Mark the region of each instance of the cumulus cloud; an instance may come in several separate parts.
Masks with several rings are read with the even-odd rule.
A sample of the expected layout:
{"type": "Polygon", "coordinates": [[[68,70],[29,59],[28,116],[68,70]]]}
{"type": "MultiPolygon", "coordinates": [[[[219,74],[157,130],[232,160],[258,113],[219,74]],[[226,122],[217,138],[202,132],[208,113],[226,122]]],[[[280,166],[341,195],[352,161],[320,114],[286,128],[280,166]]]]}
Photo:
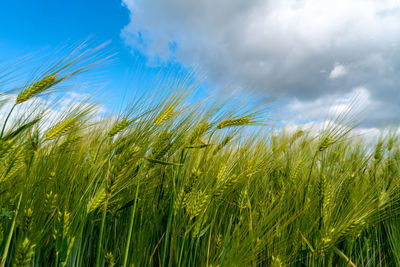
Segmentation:
{"type": "Polygon", "coordinates": [[[349,94],[356,88],[361,87],[368,92],[372,106],[378,106],[383,109],[370,114],[367,124],[374,125],[397,121],[400,114],[400,36],[400,0],[283,0],[279,1],[265,0],[203,0],[197,1],[175,0],[160,1],[154,0],[123,0],[123,4],[130,10],[130,23],[122,30],[121,35],[129,46],[146,54],[155,61],[175,59],[185,65],[199,65],[215,84],[235,83],[247,88],[254,88],[254,92],[264,96],[273,94],[284,97],[290,102],[295,100],[306,105],[313,101],[321,101],[328,96],[349,94]]]}
{"type": "Polygon", "coordinates": [[[301,101],[295,98],[291,100],[282,108],[294,116],[289,120],[305,123],[308,121],[320,121],[337,118],[350,110],[352,114],[360,116],[356,119],[362,121],[365,117],[365,110],[374,111],[380,107],[371,98],[370,92],[363,87],[355,87],[351,92],[344,94],[328,94],[316,99],[307,101],[301,101]]]}
{"type": "Polygon", "coordinates": [[[345,75],[347,71],[345,66],[340,64],[335,64],[334,68],[332,70],[329,75],[329,78],[334,79],[339,77],[345,75]]]}

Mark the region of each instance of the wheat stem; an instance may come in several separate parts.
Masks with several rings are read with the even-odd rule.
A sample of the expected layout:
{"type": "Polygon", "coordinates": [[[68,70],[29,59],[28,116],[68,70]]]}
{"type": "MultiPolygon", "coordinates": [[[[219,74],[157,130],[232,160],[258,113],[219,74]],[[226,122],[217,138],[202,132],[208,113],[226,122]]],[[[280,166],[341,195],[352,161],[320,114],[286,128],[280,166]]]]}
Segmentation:
{"type": "MultiPolygon", "coordinates": [[[[109,198],[109,194],[108,193],[105,201],[103,210],[102,215],[102,219],[101,224],[99,237],[98,242],[96,260],[96,267],[99,267],[100,265],[100,258],[102,243],[104,229],[108,203],[109,198]]],[[[110,171],[110,167],[109,165],[107,172],[106,180],[105,183],[105,187],[107,188],[109,180],[110,171]]]]}
{"type": "Polygon", "coordinates": [[[99,267],[100,265],[100,257],[102,244],[104,228],[105,227],[105,223],[107,211],[108,201],[108,196],[105,201],[104,206],[102,213],[102,218],[98,243],[96,257],[96,265],[94,266],[99,267]]]}
{"type": "Polygon", "coordinates": [[[137,176],[137,183],[135,196],[134,203],[132,207],[129,228],[128,236],[125,249],[125,253],[123,263],[123,267],[126,267],[129,253],[130,244],[132,236],[134,222],[136,209],[138,196],[139,188],[140,184],[142,165],[144,164],[140,164],[139,170],[137,176]]]}
{"type": "Polygon", "coordinates": [[[6,243],[2,258],[0,265],[0,267],[4,267],[7,257],[11,241],[15,226],[16,222],[16,220],[21,202],[22,198],[22,194],[21,192],[20,197],[18,203],[17,208],[15,212],[12,225],[10,229],[8,237],[6,243]]]}
{"type": "Polygon", "coordinates": [[[14,104],[8,114],[3,125],[2,130],[0,136],[0,138],[2,138],[4,133],[5,128],[11,114],[16,106],[16,104],[14,104]]]}

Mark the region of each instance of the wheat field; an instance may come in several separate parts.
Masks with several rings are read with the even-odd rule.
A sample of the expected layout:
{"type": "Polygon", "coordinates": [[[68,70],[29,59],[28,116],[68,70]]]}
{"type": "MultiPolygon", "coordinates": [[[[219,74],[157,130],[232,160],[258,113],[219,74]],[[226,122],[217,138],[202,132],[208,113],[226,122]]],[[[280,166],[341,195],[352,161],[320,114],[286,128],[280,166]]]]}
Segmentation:
{"type": "MultiPolygon", "coordinates": [[[[146,93],[133,99],[119,115],[100,116],[96,107],[90,100],[72,105],[55,115],[53,109],[63,101],[63,97],[54,97],[69,80],[86,72],[103,61],[101,49],[76,49],[50,66],[40,66],[32,79],[17,82],[24,84],[11,92],[2,92],[0,102],[1,113],[0,158],[0,248],[1,266],[275,266],[400,266],[399,166],[400,152],[398,137],[393,130],[372,144],[351,134],[355,124],[351,122],[330,125],[321,131],[299,130],[292,132],[270,129],[269,107],[263,104],[247,105],[236,100],[220,98],[190,101],[197,84],[190,83],[190,76],[161,81],[155,93],[146,93]]],[[[1,69],[1,86],[7,83],[10,74],[7,69],[1,69]]]]}

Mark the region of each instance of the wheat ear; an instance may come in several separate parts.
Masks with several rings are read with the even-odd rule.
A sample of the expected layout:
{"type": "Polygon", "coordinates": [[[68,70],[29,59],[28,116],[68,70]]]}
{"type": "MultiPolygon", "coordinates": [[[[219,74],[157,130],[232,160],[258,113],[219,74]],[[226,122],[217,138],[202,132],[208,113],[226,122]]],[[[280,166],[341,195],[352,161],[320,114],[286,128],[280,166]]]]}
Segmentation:
{"type": "Polygon", "coordinates": [[[32,97],[42,92],[51,87],[57,83],[61,81],[61,79],[56,79],[58,78],[54,75],[49,75],[40,80],[36,82],[35,82],[17,96],[16,103],[14,104],[19,104],[24,102],[28,100],[32,97]]]}
{"type": "Polygon", "coordinates": [[[255,121],[253,121],[249,118],[247,117],[243,117],[241,118],[234,118],[219,122],[217,126],[217,129],[222,129],[227,127],[238,126],[246,125],[251,123],[255,123],[255,121]]]}
{"type": "Polygon", "coordinates": [[[117,124],[109,131],[107,135],[108,137],[112,137],[123,130],[131,124],[131,121],[126,119],[117,124]]]}
{"type": "Polygon", "coordinates": [[[74,117],[72,117],[56,125],[48,131],[45,135],[44,140],[51,140],[56,138],[64,134],[71,129],[74,125],[77,119],[74,117]]]}
{"type": "Polygon", "coordinates": [[[156,118],[153,125],[158,126],[163,124],[171,118],[174,112],[175,108],[173,105],[170,105],[160,113],[156,118]]]}

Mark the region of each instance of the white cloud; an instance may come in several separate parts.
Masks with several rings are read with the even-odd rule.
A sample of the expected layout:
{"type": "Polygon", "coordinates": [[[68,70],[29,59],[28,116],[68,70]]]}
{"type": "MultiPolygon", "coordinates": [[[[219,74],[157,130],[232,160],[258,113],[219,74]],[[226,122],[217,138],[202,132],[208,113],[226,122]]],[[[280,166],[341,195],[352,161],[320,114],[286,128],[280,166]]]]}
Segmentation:
{"type": "Polygon", "coordinates": [[[383,109],[384,103],[373,100],[368,90],[363,87],[355,87],[350,93],[344,94],[334,94],[326,95],[313,101],[301,101],[297,99],[293,100],[281,109],[288,111],[288,119],[284,120],[283,129],[288,132],[294,132],[300,129],[305,130],[312,130],[312,133],[316,135],[320,132],[325,130],[330,127],[343,126],[347,126],[351,123],[361,123],[361,126],[355,128],[350,132],[349,137],[363,138],[366,143],[374,143],[381,137],[390,134],[394,129],[397,134],[400,134],[400,128],[386,127],[389,125],[378,125],[384,127],[377,127],[369,125],[363,125],[362,121],[366,121],[370,113],[378,113],[383,109]],[[342,121],[337,119],[343,116],[347,118],[342,121]]]}
{"type": "Polygon", "coordinates": [[[103,105],[97,104],[96,105],[90,104],[90,100],[92,97],[92,95],[87,93],[79,93],[70,91],[65,93],[64,97],[59,101],[59,110],[64,112],[68,112],[68,110],[71,110],[80,106],[86,106],[89,104],[94,107],[94,109],[97,115],[100,115],[105,114],[110,111],[103,105]]]}
{"type": "Polygon", "coordinates": [[[282,107],[282,111],[286,111],[288,114],[288,121],[292,123],[295,122],[304,124],[310,121],[322,121],[333,120],[343,115],[349,111],[354,115],[358,114],[361,121],[366,109],[378,109],[379,105],[371,99],[371,96],[367,89],[363,87],[355,87],[351,92],[344,94],[329,94],[314,100],[300,100],[295,98],[282,107]]]}
{"type": "Polygon", "coordinates": [[[384,102],[383,110],[369,117],[375,123],[392,120],[400,115],[398,87],[400,81],[400,0],[282,0],[278,1],[266,0],[201,0],[197,1],[177,0],[158,1],[154,0],[122,0],[131,13],[131,22],[122,30],[121,35],[130,47],[138,49],[153,59],[167,60],[172,57],[185,65],[199,65],[215,84],[235,83],[252,88],[258,93],[276,94],[301,101],[313,101],[332,93],[343,94],[350,93],[355,86],[363,85],[376,103],[384,102]]]}
{"type": "Polygon", "coordinates": [[[343,65],[339,64],[335,64],[334,68],[332,70],[329,75],[330,80],[331,79],[334,79],[344,75],[347,73],[346,67],[343,65]]]}

